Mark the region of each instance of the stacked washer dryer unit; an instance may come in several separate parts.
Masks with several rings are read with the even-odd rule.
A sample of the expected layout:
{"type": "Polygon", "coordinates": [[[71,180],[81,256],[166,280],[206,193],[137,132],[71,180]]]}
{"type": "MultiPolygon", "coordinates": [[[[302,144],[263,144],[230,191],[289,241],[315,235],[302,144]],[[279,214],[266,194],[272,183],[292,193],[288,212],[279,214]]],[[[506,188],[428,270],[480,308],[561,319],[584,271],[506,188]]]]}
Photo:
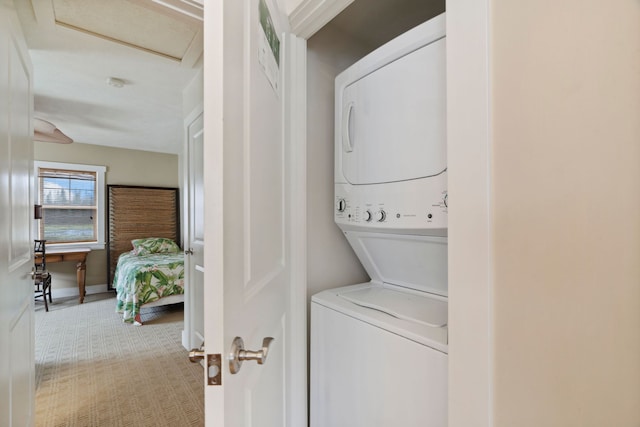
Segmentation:
{"type": "Polygon", "coordinates": [[[393,40],[365,57],[336,78],[335,187],[335,220],[371,278],[370,282],[325,291],[313,296],[311,311],[311,427],[447,426],[448,365],[447,294],[447,210],[445,16],[440,15],[393,40]]]}

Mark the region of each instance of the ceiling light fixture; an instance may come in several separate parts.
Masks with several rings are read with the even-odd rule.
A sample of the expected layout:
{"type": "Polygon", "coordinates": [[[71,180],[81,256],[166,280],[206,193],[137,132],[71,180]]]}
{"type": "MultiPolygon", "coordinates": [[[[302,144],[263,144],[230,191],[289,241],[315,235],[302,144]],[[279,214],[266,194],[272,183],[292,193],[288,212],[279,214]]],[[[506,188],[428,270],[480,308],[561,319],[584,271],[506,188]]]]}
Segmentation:
{"type": "Polygon", "coordinates": [[[108,85],[118,88],[122,88],[125,84],[125,81],[122,79],[114,77],[108,77],[106,81],[108,85]]]}

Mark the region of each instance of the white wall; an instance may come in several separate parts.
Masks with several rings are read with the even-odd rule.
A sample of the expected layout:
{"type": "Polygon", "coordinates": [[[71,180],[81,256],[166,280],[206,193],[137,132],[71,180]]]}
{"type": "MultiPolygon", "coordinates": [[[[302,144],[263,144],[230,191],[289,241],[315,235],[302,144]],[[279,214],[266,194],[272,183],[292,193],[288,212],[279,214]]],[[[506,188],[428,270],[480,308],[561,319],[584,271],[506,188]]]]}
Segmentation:
{"type": "Polygon", "coordinates": [[[204,83],[203,80],[203,69],[200,68],[199,72],[185,88],[183,91],[183,116],[186,117],[190,115],[195,109],[202,108],[203,100],[204,83]]]}
{"type": "Polygon", "coordinates": [[[305,1],[303,0],[280,0],[279,3],[280,3],[282,8],[287,15],[291,13],[294,9],[302,3],[305,1]]]}

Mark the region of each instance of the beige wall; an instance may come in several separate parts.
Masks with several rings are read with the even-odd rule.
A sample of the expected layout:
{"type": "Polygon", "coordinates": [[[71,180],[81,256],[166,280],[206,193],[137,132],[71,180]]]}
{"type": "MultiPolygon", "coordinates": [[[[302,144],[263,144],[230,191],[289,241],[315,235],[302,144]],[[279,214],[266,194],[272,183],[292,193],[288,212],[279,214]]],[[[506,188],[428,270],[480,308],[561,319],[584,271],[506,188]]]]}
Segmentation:
{"type": "Polygon", "coordinates": [[[515,2],[511,0],[493,0],[491,18],[492,32],[492,205],[494,293],[494,418],[496,427],[640,426],[640,4],[639,0],[604,2],[590,0],[515,2]]]}
{"type": "Polygon", "coordinates": [[[358,45],[338,30],[330,26],[326,26],[308,41],[307,70],[307,96],[308,100],[307,143],[307,292],[309,299],[314,294],[323,290],[368,281],[369,278],[342,233],[334,222],[334,86],[335,76],[369,51],[370,47],[358,45]]]}
{"type": "MultiPolygon", "coordinates": [[[[67,145],[38,142],[34,142],[34,160],[100,165],[107,167],[106,178],[106,184],[133,185],[167,187],[179,187],[179,159],[177,155],[99,146],[90,144],[76,143],[67,145]]],[[[86,285],[104,285],[107,281],[107,257],[106,250],[94,250],[88,255],[86,285]]],[[[53,292],[65,288],[77,288],[75,268],[72,263],[48,264],[53,276],[53,292]]]]}

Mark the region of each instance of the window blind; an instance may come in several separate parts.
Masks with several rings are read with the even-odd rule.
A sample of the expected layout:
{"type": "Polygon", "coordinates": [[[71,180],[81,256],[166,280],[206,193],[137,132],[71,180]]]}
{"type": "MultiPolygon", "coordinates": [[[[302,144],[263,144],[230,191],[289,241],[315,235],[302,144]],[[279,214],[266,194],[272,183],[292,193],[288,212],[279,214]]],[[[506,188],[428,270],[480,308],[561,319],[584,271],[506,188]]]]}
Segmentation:
{"type": "Polygon", "coordinates": [[[38,174],[40,193],[40,201],[42,205],[43,217],[40,223],[40,237],[52,243],[97,242],[97,218],[96,173],[89,171],[66,170],[58,169],[40,168],[38,174]]]}

